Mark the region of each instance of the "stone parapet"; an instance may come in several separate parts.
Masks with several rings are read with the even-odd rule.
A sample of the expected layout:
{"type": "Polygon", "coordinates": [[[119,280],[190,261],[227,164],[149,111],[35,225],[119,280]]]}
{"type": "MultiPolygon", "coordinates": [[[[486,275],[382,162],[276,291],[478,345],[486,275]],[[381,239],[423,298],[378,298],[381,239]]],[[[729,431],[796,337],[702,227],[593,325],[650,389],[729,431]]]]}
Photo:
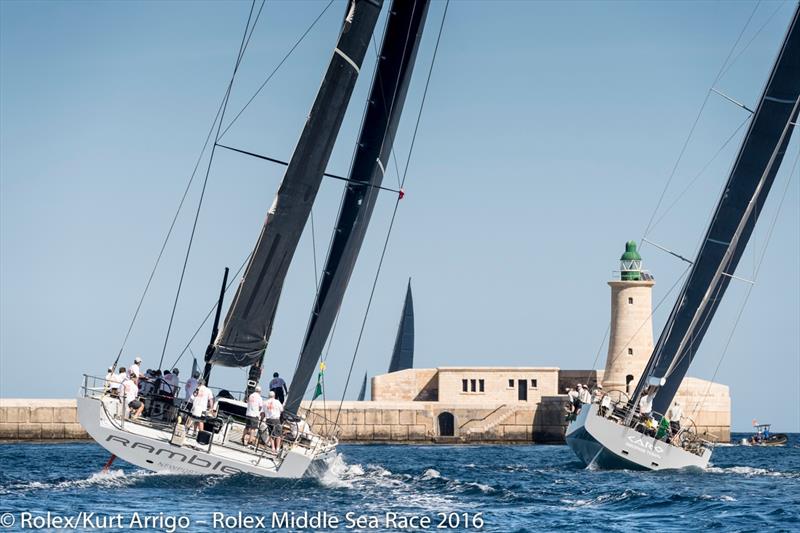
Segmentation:
{"type": "Polygon", "coordinates": [[[90,438],[78,421],[77,414],[77,405],[75,399],[0,399],[0,440],[84,440],[90,438]]]}

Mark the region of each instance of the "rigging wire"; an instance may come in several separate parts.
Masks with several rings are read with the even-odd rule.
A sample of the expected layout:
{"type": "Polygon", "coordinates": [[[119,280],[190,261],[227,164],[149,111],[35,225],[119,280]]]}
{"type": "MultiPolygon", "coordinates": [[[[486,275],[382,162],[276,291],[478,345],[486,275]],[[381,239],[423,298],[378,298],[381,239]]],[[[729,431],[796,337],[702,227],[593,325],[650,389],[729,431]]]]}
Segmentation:
{"type": "MultiPolygon", "coordinates": [[[[348,388],[355,362],[362,339],[366,323],[389,242],[399,206],[400,198],[395,199],[394,208],[374,279],[358,337],[348,372],[334,425],[338,424],[339,417],[341,412],[342,404],[348,388]]],[[[405,182],[417,136],[434,67],[449,6],[451,0],[446,0],[445,6],[437,37],[431,62],[427,76],[419,111],[417,117],[408,154],[401,181],[401,189],[405,182]]]]}
{"type": "Polygon", "coordinates": [[[217,143],[219,139],[220,131],[234,82],[237,73],[248,44],[262,11],[265,1],[263,0],[254,21],[253,16],[256,0],[252,0],[250,11],[235,65],[223,99],[223,104],[214,144],[211,150],[199,199],[185,256],[177,289],[163,346],[158,368],[162,366],[176,310],[184,279],[201,209],[203,202],[217,143]],[[253,19],[252,29],[250,24],[253,19]]]}
{"type": "MultiPolygon", "coordinates": [[[[113,369],[117,366],[137,319],[145,298],[148,292],[154,277],[181,211],[205,153],[214,130],[217,125],[218,120],[221,121],[221,114],[227,98],[224,95],[218,106],[214,119],[207,134],[202,148],[183,193],[180,201],[169,227],[154,265],[149,276],[134,313],[123,341],[113,365],[113,369]]],[[[248,28],[250,19],[252,15],[252,5],[248,20],[248,28]]],[[[242,50],[240,44],[240,53],[237,62],[241,59],[242,50]]],[[[262,9],[264,4],[262,1],[262,9]]]]}
{"type": "Polygon", "coordinates": [[[720,76],[720,80],[729,72],[733,65],[737,62],[768,24],[783,7],[784,7],[785,3],[778,3],[778,6],[759,28],[740,51],[733,60],[732,59],[720,76]]]}
{"type": "MultiPolygon", "coordinates": [[[[171,367],[175,367],[187,350],[190,350],[190,346],[203,327],[214,312],[218,303],[216,299],[203,320],[197,328],[178,356],[178,357],[171,367]]],[[[252,256],[252,252],[250,252],[240,266],[234,275],[230,277],[230,280],[224,290],[226,294],[228,290],[239,278],[238,277],[252,256]]]]}
{"type": "Polygon", "coordinates": [[[757,10],[760,4],[760,0],[758,1],[730,50],[717,75],[707,91],[699,111],[682,146],[677,159],[674,164],[656,205],[651,215],[639,244],[639,248],[641,249],[644,238],[648,236],[652,224],[655,217],[658,212],[671,183],[674,178],[681,161],[712,93],[712,88],[716,85],[735,50],[757,10]]]}
{"type": "Polygon", "coordinates": [[[650,232],[662,221],[679,202],[682,198],[694,185],[697,181],[706,171],[727,146],[736,136],[743,126],[751,120],[752,115],[748,115],[725,141],[711,158],[693,178],[689,182],[673,201],[655,221],[650,225],[650,232]]]}
{"type": "MultiPolygon", "coordinates": [[[[754,284],[749,284],[746,293],[733,324],[733,326],[727,340],[705,392],[700,400],[695,403],[695,407],[691,411],[694,415],[703,408],[715,379],[727,354],[735,332],[742,316],[747,303],[754,287],[754,284]]],[[[776,213],[772,220],[768,230],[764,246],[760,255],[754,253],[754,257],[758,257],[754,274],[753,281],[755,281],[765,258],[767,249],[782,208],[787,195],[800,159],[800,145],[796,156],[777,208],[776,213]]]]}
{"type": "Polygon", "coordinates": [[[265,87],[305,38],[334,2],[334,0],[330,0],[329,2],[311,24],[294,44],[251,97],[239,111],[218,137],[217,141],[221,140],[224,136],[247,108],[265,87]]]}

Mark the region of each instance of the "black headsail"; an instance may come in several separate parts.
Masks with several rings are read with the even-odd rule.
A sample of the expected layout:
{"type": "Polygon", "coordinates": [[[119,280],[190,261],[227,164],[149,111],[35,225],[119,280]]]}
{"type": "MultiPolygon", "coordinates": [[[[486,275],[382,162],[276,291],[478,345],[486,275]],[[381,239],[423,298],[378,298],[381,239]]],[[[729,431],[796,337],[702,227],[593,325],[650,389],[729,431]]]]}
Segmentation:
{"type": "Polygon", "coordinates": [[[269,210],[254,251],[216,341],[209,349],[207,360],[215,365],[239,367],[260,364],[267,345],[285,277],[317,193],[348,105],[382,5],[382,0],[351,0],[348,6],[339,39],[306,123],[273,203],[269,210]]]}
{"type": "Polygon", "coordinates": [[[695,354],[730,281],[760,214],[785,152],[793,129],[793,123],[797,121],[800,95],[800,6],[795,12],[782,46],[707,232],[691,270],[636,389],[635,399],[653,378],[665,380],[656,393],[652,409],[658,412],[666,412],[695,354]]]}
{"type": "Polygon", "coordinates": [[[412,368],[413,368],[414,342],[414,321],[413,302],[410,281],[409,279],[401,320],[398,329],[393,352],[389,368],[389,373],[412,368]]]}
{"type": "Polygon", "coordinates": [[[341,304],[373,211],[378,191],[375,186],[381,184],[388,162],[410,81],[429,4],[429,0],[394,0],[391,6],[377,66],[357,147],[333,236],[315,300],[306,335],[288,393],[286,409],[296,413],[310,381],[341,304]]]}

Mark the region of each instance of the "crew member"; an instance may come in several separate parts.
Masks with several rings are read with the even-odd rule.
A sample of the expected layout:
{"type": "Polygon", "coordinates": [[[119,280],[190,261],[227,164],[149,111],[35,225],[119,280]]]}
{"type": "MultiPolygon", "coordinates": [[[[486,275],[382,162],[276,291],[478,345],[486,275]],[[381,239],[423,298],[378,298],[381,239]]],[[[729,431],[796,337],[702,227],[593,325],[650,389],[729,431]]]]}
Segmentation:
{"type": "Polygon", "coordinates": [[[669,409],[667,413],[667,417],[669,421],[670,425],[670,431],[673,436],[678,434],[681,427],[680,422],[682,415],[682,408],[678,401],[676,400],[669,409]]]}
{"type": "Polygon", "coordinates": [[[270,381],[269,386],[270,391],[275,393],[276,399],[283,404],[285,400],[285,395],[288,391],[285,381],[280,377],[278,371],[273,374],[273,379],[270,381]]]}
{"type": "Polygon", "coordinates": [[[592,395],[588,387],[579,384],[579,398],[582,404],[590,404],[592,400],[592,395]]]}
{"type": "Polygon", "coordinates": [[[247,400],[246,425],[242,439],[242,443],[245,447],[250,444],[255,444],[255,434],[258,428],[260,420],[260,416],[264,403],[261,393],[262,389],[258,384],[253,392],[249,395],[247,400]]]}
{"type": "Polygon", "coordinates": [[[135,419],[139,417],[144,409],[144,403],[139,399],[138,392],[138,377],[132,376],[124,380],[121,385],[122,389],[123,400],[125,403],[126,407],[125,411],[127,411],[131,419],[135,419]]]}
{"type": "Polygon", "coordinates": [[[120,367],[117,374],[113,375],[111,379],[110,388],[110,392],[112,396],[118,396],[120,391],[122,382],[127,378],[127,372],[125,367],[120,367]]]}
{"type": "Polygon", "coordinates": [[[185,399],[190,402],[193,400],[194,393],[198,386],[198,379],[200,376],[200,372],[194,372],[193,376],[188,379],[185,384],[185,399]]]}
{"type": "Polygon", "coordinates": [[[283,405],[278,399],[277,401],[275,392],[271,390],[269,393],[269,398],[263,405],[263,411],[266,419],[266,423],[270,438],[269,443],[273,451],[277,453],[281,443],[282,427],[280,417],[283,410],[283,405]]]}
{"type": "Polygon", "coordinates": [[[198,386],[193,395],[193,402],[191,411],[190,424],[189,430],[196,427],[198,432],[204,430],[204,416],[207,411],[212,409],[213,405],[213,394],[209,388],[205,386],[205,381],[201,378],[198,382],[198,386]]]}
{"type": "Polygon", "coordinates": [[[142,362],[142,358],[138,356],[134,358],[134,363],[129,367],[128,372],[128,378],[135,375],[137,379],[141,376],[140,366],[142,362]]]}
{"type": "Polygon", "coordinates": [[[645,390],[640,399],[639,402],[640,417],[643,421],[651,418],[653,400],[651,395],[649,389],[645,390]]]}
{"type": "Polygon", "coordinates": [[[114,371],[113,367],[108,367],[107,373],[104,380],[104,390],[107,391],[111,388],[111,384],[114,376],[113,369],[114,371]]]}

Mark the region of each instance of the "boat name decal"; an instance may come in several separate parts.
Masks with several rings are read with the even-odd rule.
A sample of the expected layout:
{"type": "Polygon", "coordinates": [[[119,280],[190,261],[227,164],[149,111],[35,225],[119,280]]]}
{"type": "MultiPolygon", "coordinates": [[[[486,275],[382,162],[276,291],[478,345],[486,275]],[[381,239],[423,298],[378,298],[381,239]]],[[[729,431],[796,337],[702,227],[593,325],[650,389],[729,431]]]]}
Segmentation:
{"type": "Polygon", "coordinates": [[[209,470],[227,474],[234,474],[243,473],[242,470],[222,464],[222,461],[214,462],[198,457],[195,453],[189,456],[187,454],[167,448],[157,448],[148,444],[123,438],[113,435],[108,435],[106,442],[115,442],[123,445],[124,447],[132,449],[141,449],[154,456],[165,456],[170,460],[178,459],[182,463],[209,470]]]}
{"type": "Polygon", "coordinates": [[[665,449],[657,442],[653,440],[652,442],[638,435],[629,435],[626,439],[630,442],[625,445],[631,447],[637,450],[643,452],[649,456],[660,458],[660,455],[665,449]]]}

